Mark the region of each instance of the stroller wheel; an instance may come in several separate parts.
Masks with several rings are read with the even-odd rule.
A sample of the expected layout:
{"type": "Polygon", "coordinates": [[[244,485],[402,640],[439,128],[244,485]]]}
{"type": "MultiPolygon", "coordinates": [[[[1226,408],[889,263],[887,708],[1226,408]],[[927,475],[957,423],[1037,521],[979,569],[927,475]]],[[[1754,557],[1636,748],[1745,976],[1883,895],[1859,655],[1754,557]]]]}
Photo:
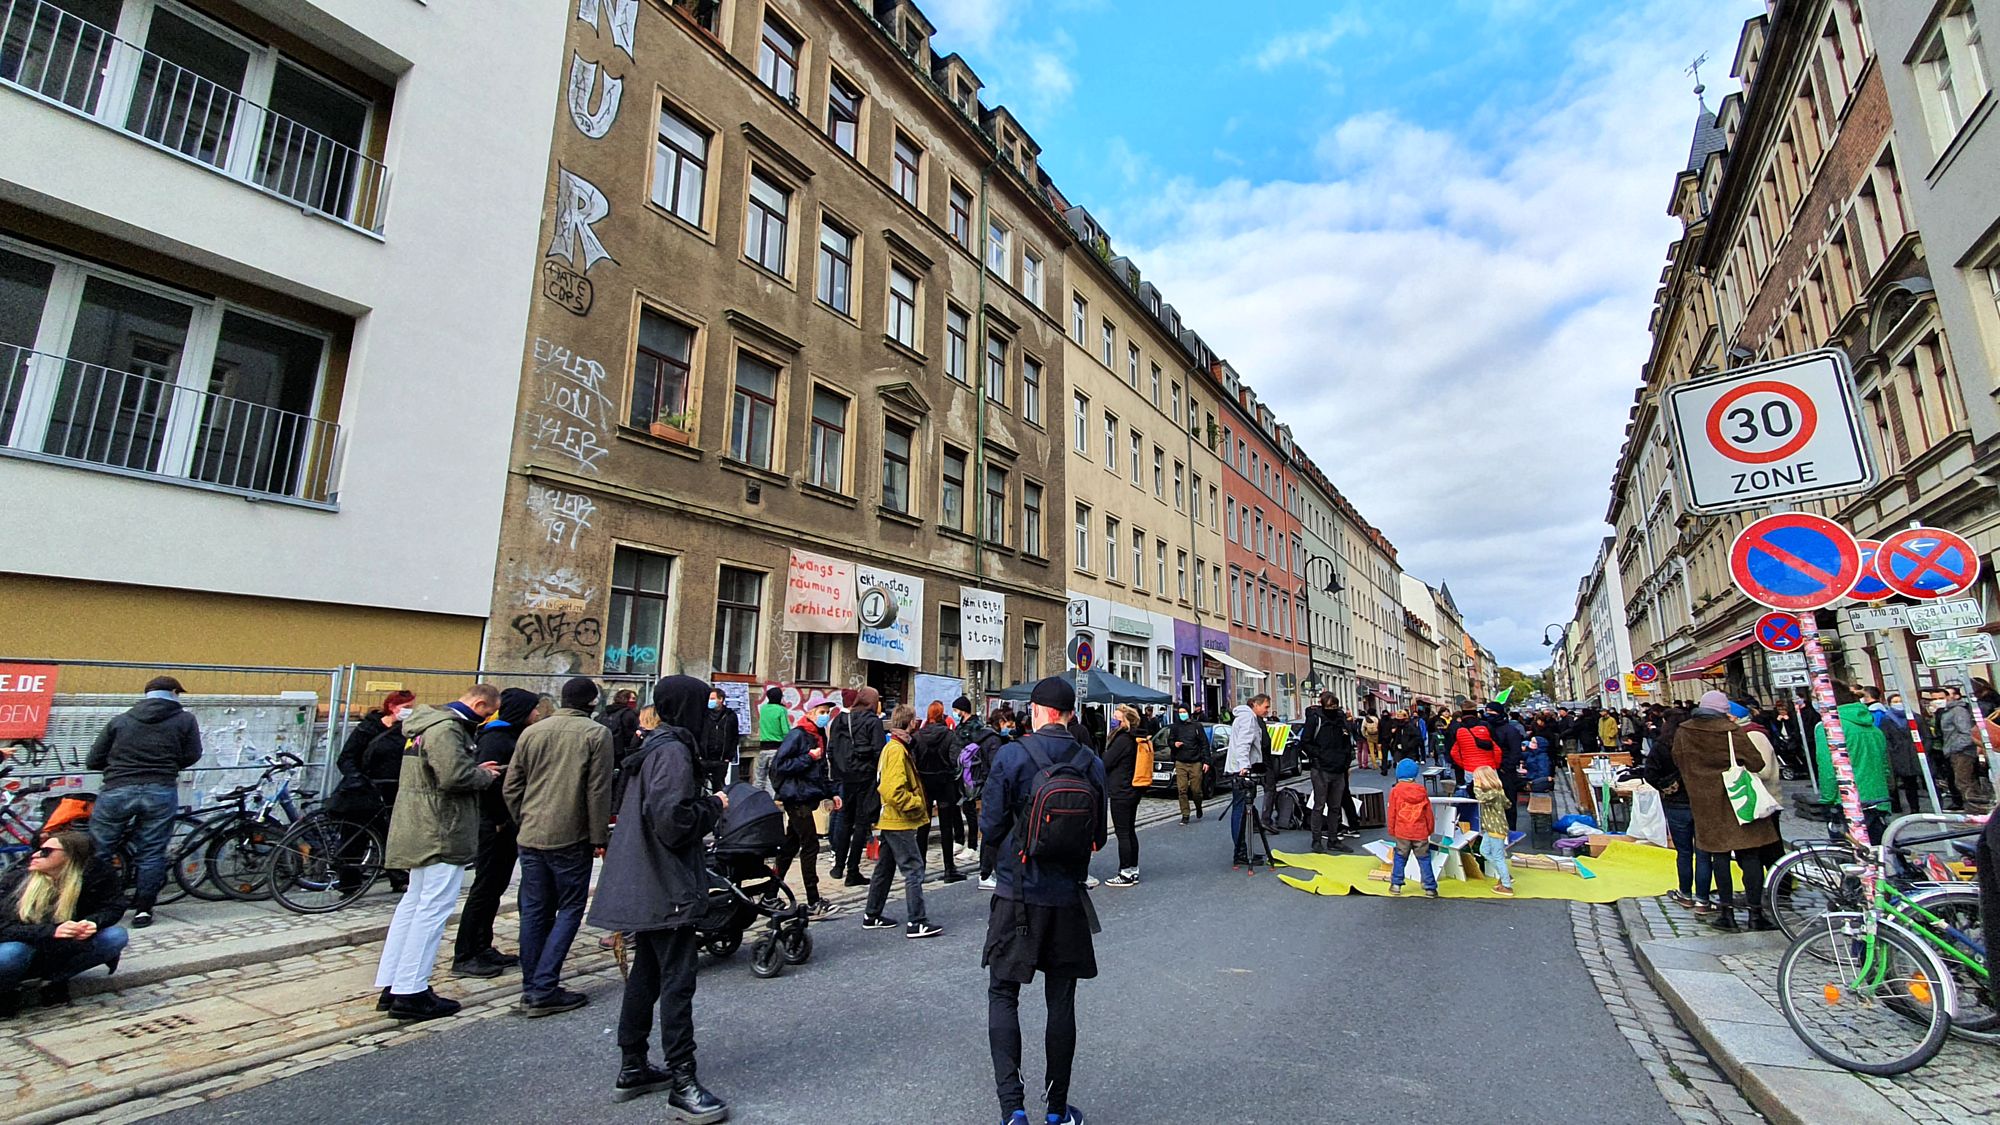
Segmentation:
{"type": "Polygon", "coordinates": [[[769,937],[758,941],[752,947],[751,971],[757,978],[766,979],[778,976],[783,970],[785,962],[780,948],[777,942],[769,937]]]}
{"type": "Polygon", "coordinates": [[[784,962],[794,966],[803,964],[810,960],[814,948],[810,933],[803,926],[780,933],[777,939],[784,962]]]}
{"type": "Polygon", "coordinates": [[[742,932],[731,932],[717,936],[706,943],[703,948],[716,960],[729,959],[740,947],[742,940],[742,932]]]}

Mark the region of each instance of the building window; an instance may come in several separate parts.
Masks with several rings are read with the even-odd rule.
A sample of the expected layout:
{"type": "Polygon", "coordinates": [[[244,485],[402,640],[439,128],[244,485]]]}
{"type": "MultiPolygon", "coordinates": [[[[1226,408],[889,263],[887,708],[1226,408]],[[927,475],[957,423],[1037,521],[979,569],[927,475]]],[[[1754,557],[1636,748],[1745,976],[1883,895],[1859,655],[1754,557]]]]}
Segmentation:
{"type": "Polygon", "coordinates": [[[1088,505],[1077,503],[1074,511],[1073,564],[1076,570],[1090,571],[1091,509],[1088,505]]]}
{"type": "Polygon", "coordinates": [[[1165,459],[1163,448],[1154,445],[1152,460],[1153,489],[1157,499],[1165,500],[1166,488],[1165,459]]]}
{"type": "Polygon", "coordinates": [[[1040,307],[1043,300],[1044,290],[1044,263],[1042,258],[1032,250],[1024,250],[1022,260],[1021,289],[1024,295],[1032,303],[1040,307]]]}
{"type": "Polygon", "coordinates": [[[670,107],[661,110],[652,187],[652,200],[688,223],[699,226],[702,221],[709,138],[708,134],[692,125],[670,107]]]}
{"type": "Polygon", "coordinates": [[[1011,233],[1005,225],[996,219],[988,223],[986,260],[988,269],[1004,280],[1010,276],[1010,245],[1011,233]]]}
{"type": "Polygon", "coordinates": [[[1163,540],[1155,540],[1155,592],[1163,596],[1167,593],[1167,543],[1163,540]]]}
{"type": "MultiPolygon", "coordinates": [[[[1127,355],[1127,378],[1128,384],[1135,392],[1139,387],[1139,377],[1141,362],[1141,350],[1136,344],[1128,344],[1127,355]]],[[[1157,405],[1157,392],[1153,396],[1153,402],[1157,405]]]]}
{"type": "Polygon", "coordinates": [[[1170,386],[1170,404],[1169,417],[1177,423],[1181,417],[1181,384],[1177,381],[1171,381],[1170,386]]]}
{"type": "Polygon", "coordinates": [[[984,533],[987,541],[999,545],[1006,545],[1007,509],[1006,472],[998,467],[988,465],[985,470],[985,490],[984,533]]]}
{"type": "Polygon", "coordinates": [[[915,348],[917,339],[918,279],[900,267],[892,265],[890,271],[888,322],[887,327],[891,337],[905,346],[915,348]]]}
{"type": "Polygon", "coordinates": [[[1088,304],[1080,294],[1072,294],[1072,337],[1079,346],[1087,346],[1088,304]]]}
{"type": "Polygon", "coordinates": [[[1117,416],[1107,410],[1104,415],[1103,440],[1105,468],[1115,473],[1118,467],[1117,454],[1117,438],[1119,427],[1117,416]]]}
{"type": "Polygon", "coordinates": [[[947,346],[945,360],[946,374],[959,383],[969,385],[968,356],[969,319],[966,313],[956,308],[947,307],[947,346]]]}
{"type": "Polygon", "coordinates": [[[1044,625],[1039,621],[1024,621],[1022,628],[1022,676],[1024,680],[1032,680],[1041,676],[1044,625]]]}
{"type": "Polygon", "coordinates": [[[1004,405],[1006,401],[1007,377],[1007,342],[999,336],[989,335],[986,346],[986,367],[985,392],[988,399],[1004,405]]]}
{"type": "Polygon", "coordinates": [[[907,202],[913,205],[920,205],[920,175],[922,152],[906,135],[898,131],[893,145],[891,186],[893,190],[907,202]]]}
{"type": "Polygon", "coordinates": [[[961,673],[960,609],[954,605],[943,605],[939,611],[938,638],[938,673],[947,677],[958,678],[961,673]]]}
{"type": "Polygon", "coordinates": [[[755,674],[764,577],[762,573],[723,565],[719,574],[716,621],[712,661],[716,672],[728,674],[755,674]]]}
{"type": "Polygon", "coordinates": [[[818,487],[837,492],[843,491],[845,444],[849,399],[824,387],[814,386],[812,397],[811,432],[809,442],[808,482],[818,487]]]}
{"type": "Polygon", "coordinates": [[[1156,687],[1171,694],[1173,686],[1173,650],[1165,648],[1156,649],[1156,687]]]}
{"type": "MultiPolygon", "coordinates": [[[[1162,380],[1162,370],[1156,363],[1150,366],[1150,400],[1157,410],[1161,406],[1162,380]]],[[[1135,347],[1134,351],[1135,357],[1137,352],[1135,347]]]]}
{"type": "Polygon", "coordinates": [[[1136,683],[1142,683],[1145,670],[1145,649],[1140,646],[1116,642],[1109,644],[1109,663],[1114,676],[1136,683]]]}
{"type": "Polygon", "coordinates": [[[805,684],[829,684],[832,678],[833,634],[809,633],[799,633],[795,662],[795,682],[805,684]]]}
{"type": "Polygon", "coordinates": [[[1038,558],[1043,556],[1043,486],[1033,482],[1023,482],[1023,547],[1027,554],[1038,558]]]}
{"type": "MultiPolygon", "coordinates": [[[[1089,456],[1088,435],[1089,397],[1079,392],[1073,392],[1072,431],[1074,452],[1089,456]]],[[[2000,270],[1991,271],[2000,278],[2000,270]]]]}
{"type": "Polygon", "coordinates": [[[851,294],[854,247],[854,236],[831,222],[823,219],[820,236],[819,273],[817,284],[817,296],[820,302],[844,315],[852,315],[851,294]]]}
{"type": "Polygon", "coordinates": [[[1185,464],[1177,460],[1174,464],[1173,478],[1174,500],[1174,505],[1177,511],[1186,511],[1185,500],[1185,464]]]}
{"type": "Polygon", "coordinates": [[[1108,368],[1112,366],[1114,361],[1115,335],[1115,328],[1111,321],[1103,320],[1100,325],[1100,360],[1108,368]]]}
{"type": "Polygon", "coordinates": [[[632,426],[644,429],[657,422],[684,430],[692,429],[688,398],[693,330],[648,308],[641,309],[638,343],[635,356],[629,422],[632,426]]]}
{"type": "Polygon", "coordinates": [[[1135,429],[1128,432],[1129,467],[1131,483],[1136,486],[1142,486],[1142,450],[1143,440],[1139,432],[1135,429]]]}
{"type": "Polygon", "coordinates": [[[1146,587],[1145,580],[1145,556],[1146,533],[1141,529],[1135,528],[1132,533],[1131,542],[1131,580],[1135,589],[1143,591],[1146,587]]]}
{"type": "Polygon", "coordinates": [[[1119,577],[1119,557],[1122,550],[1121,535],[1121,521],[1115,517],[1107,515],[1105,522],[1105,547],[1106,567],[1105,576],[1108,580],[1117,581],[1119,577]]]}
{"type": "Polygon", "coordinates": [[[1217,523],[1217,504],[1218,490],[1215,485],[1209,485],[1207,493],[1207,524],[1212,527],[1217,523]]]}
{"type": "Polygon", "coordinates": [[[837,147],[851,156],[858,155],[858,134],[863,98],[861,92],[837,73],[830,76],[827,121],[827,134],[837,147]]]}
{"type": "Polygon", "coordinates": [[[1043,369],[1041,363],[1033,357],[1024,355],[1022,364],[1023,372],[1023,417],[1031,423],[1040,424],[1042,420],[1041,397],[1043,378],[1043,369]]]}
{"type": "Polygon", "coordinates": [[[1206,599],[1206,563],[1197,556],[1194,560],[1194,604],[1197,610],[1204,610],[1206,599]]]}
{"type": "Polygon", "coordinates": [[[884,428],[882,479],[882,504],[888,510],[908,514],[911,510],[911,464],[914,433],[910,427],[896,421],[885,421],[884,428]]]}
{"type": "Polygon", "coordinates": [[[1915,66],[1918,89],[1925,108],[1935,149],[1941,152],[1956,137],[1971,110],[1977,106],[1987,91],[1988,81],[1980,54],[1982,43],[1976,12],[1970,0],[1956,0],[1946,11],[1935,30],[1920,49],[1915,66]]]}
{"type": "Polygon", "coordinates": [[[969,192],[954,181],[950,186],[949,205],[949,225],[951,237],[963,247],[971,250],[971,227],[973,201],[969,192]]]}
{"type": "Polygon", "coordinates": [[[772,467],[771,457],[775,424],[778,369],[746,353],[739,353],[733,399],[729,455],[737,461],[767,470],[772,467]]]}
{"type": "Polygon", "coordinates": [[[668,583],[672,560],[664,556],[617,545],[614,549],[609,612],[604,639],[604,672],[608,674],[628,674],[652,677],[659,674],[668,596],[668,583]]]}
{"type": "Polygon", "coordinates": [[[967,457],[965,453],[947,446],[943,451],[940,499],[940,521],[942,526],[963,532],[965,510],[967,457]]]}
{"type": "Polygon", "coordinates": [[[1175,569],[1176,581],[1176,597],[1183,602],[1187,602],[1189,597],[1188,570],[1188,556],[1186,551],[1176,551],[1175,569]]]}
{"type": "Polygon", "coordinates": [[[795,105],[798,101],[797,78],[803,42],[799,35],[767,12],[763,26],[759,50],[758,69],[759,79],[783,99],[795,105]]]}
{"type": "Polygon", "coordinates": [[[750,177],[749,204],[745,219],[744,254],[752,261],[775,274],[784,275],[790,192],[778,186],[754,169],[750,177]]]}

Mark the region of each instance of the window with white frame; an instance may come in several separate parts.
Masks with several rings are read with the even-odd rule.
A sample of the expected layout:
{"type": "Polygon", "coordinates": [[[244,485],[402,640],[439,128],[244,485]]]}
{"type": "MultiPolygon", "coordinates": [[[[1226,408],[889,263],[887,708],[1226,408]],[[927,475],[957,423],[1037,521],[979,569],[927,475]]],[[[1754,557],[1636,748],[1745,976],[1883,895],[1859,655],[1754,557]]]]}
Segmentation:
{"type": "MultiPolygon", "coordinates": [[[[1140,381],[1141,351],[1137,344],[1128,344],[1127,351],[1127,383],[1135,391],[1139,389],[1140,381]]],[[[1157,394],[1153,398],[1157,405],[1157,394]]]]}
{"type": "Polygon", "coordinates": [[[1119,429],[1119,421],[1116,415],[1107,410],[1104,412],[1103,429],[1103,452],[1105,468],[1115,473],[1118,467],[1118,453],[1117,444],[1119,429]]]}
{"type": "Polygon", "coordinates": [[[1089,452],[1089,398],[1081,392],[1073,392],[1072,407],[1072,443],[1074,452],[1088,456],[1089,452]]]}
{"type": "Polygon", "coordinates": [[[808,483],[830,491],[841,492],[843,485],[850,399],[827,388],[814,386],[812,396],[808,467],[808,483]]]}
{"type": "Polygon", "coordinates": [[[1143,530],[1134,528],[1131,537],[1131,580],[1134,588],[1141,591],[1146,590],[1145,549],[1147,537],[1143,530]]]}
{"type": "Polygon", "coordinates": [[[1155,556],[1155,579],[1154,592],[1163,596],[1167,594],[1167,543],[1162,539],[1156,539],[1154,544],[1155,556]]]}
{"type": "Polygon", "coordinates": [[[1106,565],[1105,576],[1108,580],[1115,581],[1119,580],[1119,558],[1122,550],[1121,535],[1122,524],[1119,519],[1107,514],[1105,521],[1105,551],[1106,565]]]}
{"type": "Polygon", "coordinates": [[[1087,572],[1091,569],[1090,555],[1092,510],[1088,504],[1076,503],[1074,511],[1072,561],[1075,569],[1087,572]]]}
{"type": "Polygon", "coordinates": [[[752,169],[749,181],[748,204],[745,217],[744,254],[749,259],[772,273],[782,276],[785,272],[786,246],[791,193],[758,170],[752,169]]]}
{"type": "Polygon", "coordinates": [[[889,304],[887,319],[888,334],[899,343],[912,348],[917,347],[918,294],[919,278],[900,266],[892,264],[890,269],[889,304]]]}
{"type": "Polygon", "coordinates": [[[1041,256],[1032,250],[1024,250],[1022,258],[1021,289],[1024,295],[1032,303],[1038,306],[1042,304],[1044,291],[1044,262],[1041,256]]]}
{"type": "Polygon", "coordinates": [[[828,94],[827,133],[837,147],[851,156],[858,155],[858,134],[864,98],[859,89],[837,72],[830,75],[828,94]]]}
{"type": "Polygon", "coordinates": [[[670,106],[663,105],[660,115],[651,196],[654,202],[686,222],[698,226],[702,224],[710,135],[694,125],[670,106]]]}
{"type": "Polygon", "coordinates": [[[1967,117],[1988,91],[1988,79],[1981,53],[1981,34],[1972,0],[1954,0],[1941,14],[1936,25],[1918,51],[1914,67],[1917,87],[1925,110],[1934,149],[1941,152],[1956,137],[1967,117]]]}
{"type": "Polygon", "coordinates": [[[921,206],[920,180],[922,151],[918,146],[899,130],[895,135],[892,151],[891,185],[896,194],[912,205],[921,206]]]}
{"type": "Polygon", "coordinates": [[[1137,429],[1128,431],[1128,457],[1130,481],[1134,486],[1142,486],[1143,460],[1143,438],[1137,429]]]}
{"type": "Polygon", "coordinates": [[[1185,511],[1185,464],[1177,459],[1174,463],[1173,478],[1173,497],[1176,510],[1185,511]]]}
{"type": "Polygon", "coordinates": [[[757,74],[760,80],[781,98],[796,105],[798,101],[798,75],[803,47],[803,38],[774,15],[767,11],[760,38],[757,74]]]}
{"type": "Polygon", "coordinates": [[[1043,365],[1035,357],[1024,355],[1022,362],[1022,416],[1031,423],[1040,424],[1042,419],[1043,365]]]}
{"type": "Polygon", "coordinates": [[[0,240],[0,447],[82,465],[258,495],[330,503],[335,490],[331,466],[337,426],[318,416],[330,340],[326,333],[223,300],[203,297],[34,247],[0,240]]]}
{"type": "Polygon", "coordinates": [[[1011,250],[1011,233],[1004,223],[995,218],[988,222],[986,263],[989,270],[1004,280],[1010,278],[1011,250]]]}
{"type": "Polygon", "coordinates": [[[1071,332],[1073,340],[1080,346],[1085,346],[1087,342],[1088,302],[1079,294],[1072,294],[1072,319],[1071,332]]]}
{"type": "Polygon", "coordinates": [[[1188,569],[1188,553],[1183,550],[1177,550],[1175,559],[1176,595],[1180,601],[1186,602],[1189,598],[1188,569]]]}
{"type": "Polygon", "coordinates": [[[1102,363],[1107,367],[1112,367],[1114,361],[1115,339],[1116,332],[1113,323],[1107,319],[1100,322],[1100,351],[1099,355],[1102,363]]]}

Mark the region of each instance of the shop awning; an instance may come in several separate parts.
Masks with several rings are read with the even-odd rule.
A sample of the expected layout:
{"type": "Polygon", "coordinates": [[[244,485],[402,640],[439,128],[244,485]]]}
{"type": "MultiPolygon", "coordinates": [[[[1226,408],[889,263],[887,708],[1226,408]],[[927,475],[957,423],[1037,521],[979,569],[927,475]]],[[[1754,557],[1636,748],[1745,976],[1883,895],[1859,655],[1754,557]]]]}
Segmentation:
{"type": "Polygon", "coordinates": [[[1206,657],[1255,677],[1263,678],[1265,673],[1232,657],[1228,653],[1204,647],[1202,651],[1206,657]]]}
{"type": "Polygon", "coordinates": [[[1744,649],[1756,643],[1754,635],[1747,635],[1725,645],[1697,661],[1691,663],[1686,669],[1674,672],[1669,679],[1676,682],[1707,678],[1709,671],[1744,649]]]}

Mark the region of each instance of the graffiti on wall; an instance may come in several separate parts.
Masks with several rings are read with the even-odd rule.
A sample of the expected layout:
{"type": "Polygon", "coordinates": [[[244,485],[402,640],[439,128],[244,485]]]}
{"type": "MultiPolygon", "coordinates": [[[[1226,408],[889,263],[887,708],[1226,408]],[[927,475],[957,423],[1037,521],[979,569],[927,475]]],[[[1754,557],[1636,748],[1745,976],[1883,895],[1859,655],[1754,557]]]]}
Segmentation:
{"type": "Polygon", "coordinates": [[[592,25],[601,36],[606,21],[614,44],[625,52],[630,59],[633,55],[639,0],[577,0],[577,20],[592,25]]]}
{"type": "Polygon", "coordinates": [[[617,116],[622,98],[622,79],[613,76],[607,71],[602,72],[601,89],[596,109],[591,108],[592,93],[599,87],[600,68],[596,62],[585,60],[580,53],[573,52],[567,91],[568,106],[573,123],[582,134],[591,139],[600,139],[609,131],[617,116]]]}
{"type": "Polygon", "coordinates": [[[570,459],[578,471],[596,474],[599,461],[610,451],[602,443],[602,434],[611,421],[612,402],[604,390],[607,374],[602,364],[539,336],[534,343],[534,378],[531,389],[534,396],[523,414],[532,449],[555,452],[570,459]]]}
{"type": "Polygon", "coordinates": [[[532,611],[516,615],[509,624],[522,642],[521,655],[527,660],[547,660],[553,672],[577,672],[594,660],[594,655],[602,641],[602,626],[599,618],[562,611],[532,611]]]}
{"type": "Polygon", "coordinates": [[[565,550],[574,551],[580,540],[582,532],[592,526],[590,519],[597,509],[594,501],[588,496],[531,482],[528,486],[526,506],[542,527],[545,542],[562,546],[565,550]]]}
{"type": "Polygon", "coordinates": [[[531,610],[554,611],[567,611],[581,616],[596,593],[572,567],[564,567],[528,576],[523,603],[531,610]]]}
{"type": "Polygon", "coordinates": [[[606,218],[610,212],[610,204],[604,193],[589,181],[559,166],[556,206],[556,226],[545,257],[563,259],[572,269],[585,273],[603,260],[616,261],[605,247],[594,229],[594,224],[606,218]]]}
{"type": "Polygon", "coordinates": [[[542,292],[545,297],[578,316],[587,316],[594,302],[594,285],[588,278],[553,260],[544,260],[542,271],[542,292]]]}

